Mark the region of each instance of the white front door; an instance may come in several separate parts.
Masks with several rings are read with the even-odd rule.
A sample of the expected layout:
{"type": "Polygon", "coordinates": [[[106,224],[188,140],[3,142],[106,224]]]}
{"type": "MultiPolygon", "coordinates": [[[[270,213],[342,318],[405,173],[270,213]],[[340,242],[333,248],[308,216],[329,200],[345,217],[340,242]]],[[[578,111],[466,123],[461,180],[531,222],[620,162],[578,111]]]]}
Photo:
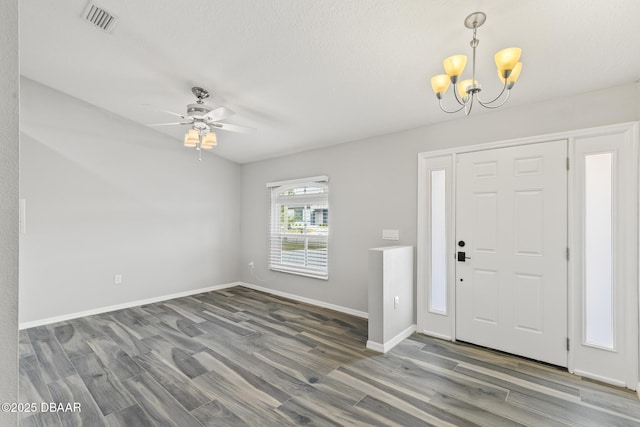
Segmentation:
{"type": "Polygon", "coordinates": [[[456,339],[465,341],[561,366],[567,366],[567,142],[567,140],[466,153],[457,156],[456,205],[456,250],[458,254],[456,265],[456,339]]]}

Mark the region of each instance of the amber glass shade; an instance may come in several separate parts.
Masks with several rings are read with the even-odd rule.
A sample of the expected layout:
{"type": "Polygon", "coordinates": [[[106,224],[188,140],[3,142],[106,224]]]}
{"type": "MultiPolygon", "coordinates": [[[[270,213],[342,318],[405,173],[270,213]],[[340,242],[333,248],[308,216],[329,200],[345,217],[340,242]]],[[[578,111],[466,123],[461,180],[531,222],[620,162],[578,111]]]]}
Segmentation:
{"type": "Polygon", "coordinates": [[[445,74],[441,74],[435,76],[431,78],[431,83],[433,91],[437,94],[446,92],[451,82],[449,76],[445,74]]]}
{"type": "Polygon", "coordinates": [[[521,54],[521,49],[516,47],[504,49],[496,53],[494,57],[496,65],[499,70],[513,70],[520,58],[521,54]]]}
{"type": "Polygon", "coordinates": [[[187,147],[196,147],[196,146],[199,141],[199,136],[198,131],[194,129],[190,129],[185,135],[184,146],[187,147]]]}
{"type": "MultiPolygon", "coordinates": [[[[461,81],[457,84],[457,88],[458,94],[461,98],[468,96],[466,89],[468,87],[473,85],[473,80],[469,79],[461,81]]],[[[477,81],[476,79],[476,83],[477,85],[477,81]]]]}
{"type": "Polygon", "coordinates": [[[507,80],[514,83],[516,82],[521,72],[523,66],[522,62],[518,62],[513,69],[507,80]]]}
{"type": "Polygon", "coordinates": [[[461,75],[465,67],[467,60],[466,55],[456,55],[446,58],[443,62],[444,67],[446,74],[450,77],[455,77],[461,75]]]}
{"type": "MultiPolygon", "coordinates": [[[[523,64],[519,61],[511,72],[509,76],[506,80],[510,83],[515,83],[517,80],[521,72],[523,64]]],[[[498,69],[497,72],[500,79],[503,83],[505,83],[505,79],[503,70],[498,69]]]]}

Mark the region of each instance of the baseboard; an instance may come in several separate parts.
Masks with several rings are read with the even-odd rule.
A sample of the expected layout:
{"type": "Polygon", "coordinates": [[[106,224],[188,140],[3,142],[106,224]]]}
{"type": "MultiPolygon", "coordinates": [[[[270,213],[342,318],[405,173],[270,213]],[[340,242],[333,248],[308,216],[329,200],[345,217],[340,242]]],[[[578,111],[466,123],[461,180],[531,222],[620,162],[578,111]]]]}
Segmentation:
{"type": "Polygon", "coordinates": [[[244,282],[238,282],[238,285],[251,289],[290,299],[329,309],[362,318],[367,319],[369,314],[366,312],[356,310],[346,307],[320,301],[276,290],[244,282]]]}
{"type": "Polygon", "coordinates": [[[367,348],[380,353],[386,353],[405,339],[412,335],[416,330],[416,326],[417,325],[413,324],[403,331],[394,337],[383,344],[368,340],[366,346],[367,348]]]}
{"type": "Polygon", "coordinates": [[[626,388],[627,386],[624,381],[617,380],[607,377],[583,371],[575,368],[573,374],[599,381],[605,383],[620,387],[626,388]]]}
{"type": "Polygon", "coordinates": [[[365,347],[376,352],[382,353],[386,353],[384,345],[374,341],[368,340],[365,347]]]}
{"type": "Polygon", "coordinates": [[[236,286],[242,286],[245,284],[238,282],[223,284],[192,290],[166,295],[109,306],[53,317],[32,321],[19,323],[19,330],[65,321],[77,318],[119,310],[149,304],[184,297],[207,292],[225,289],[236,286]]]}
{"type": "Polygon", "coordinates": [[[109,306],[102,307],[84,311],[26,322],[19,323],[19,330],[70,320],[81,317],[89,316],[148,304],[189,296],[202,293],[225,289],[236,286],[241,286],[251,289],[298,301],[367,319],[368,313],[341,306],[328,303],[255,285],[243,282],[234,282],[223,284],[171,294],[109,306]]]}

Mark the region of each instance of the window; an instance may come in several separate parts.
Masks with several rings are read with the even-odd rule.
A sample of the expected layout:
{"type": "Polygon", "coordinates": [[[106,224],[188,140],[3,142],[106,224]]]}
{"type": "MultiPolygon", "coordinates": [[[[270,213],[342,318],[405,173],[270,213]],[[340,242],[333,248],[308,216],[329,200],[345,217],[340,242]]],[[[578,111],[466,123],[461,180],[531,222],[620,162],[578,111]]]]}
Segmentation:
{"type": "Polygon", "coordinates": [[[329,223],[328,186],[328,177],[316,177],[310,178],[272,183],[266,185],[271,188],[271,198],[269,268],[273,270],[302,275],[322,279],[328,279],[328,245],[329,223]]]}
{"type": "Polygon", "coordinates": [[[613,158],[612,152],[592,154],[585,155],[585,224],[584,229],[585,239],[584,243],[585,283],[585,333],[586,343],[610,349],[614,349],[614,297],[613,264],[613,229],[612,225],[613,193],[613,178],[612,174],[613,158]]]}
{"type": "Polygon", "coordinates": [[[447,299],[446,291],[447,285],[447,238],[446,233],[447,229],[446,218],[446,170],[430,170],[430,180],[431,186],[430,191],[431,201],[430,205],[431,213],[430,217],[431,237],[431,280],[429,304],[429,310],[434,313],[447,314],[447,309],[446,305],[447,299]]]}

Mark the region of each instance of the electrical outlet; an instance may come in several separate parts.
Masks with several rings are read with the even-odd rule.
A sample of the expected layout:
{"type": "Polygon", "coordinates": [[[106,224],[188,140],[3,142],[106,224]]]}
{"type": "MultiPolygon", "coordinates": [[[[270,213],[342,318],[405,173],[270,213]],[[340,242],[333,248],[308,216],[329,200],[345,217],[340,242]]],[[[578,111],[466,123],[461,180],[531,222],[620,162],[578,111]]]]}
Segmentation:
{"type": "Polygon", "coordinates": [[[394,309],[397,309],[399,304],[399,296],[395,296],[394,299],[394,309]]]}
{"type": "Polygon", "coordinates": [[[248,263],[248,267],[251,269],[255,268],[254,267],[254,262],[252,261],[248,263]]]}
{"type": "Polygon", "coordinates": [[[114,277],[114,284],[119,285],[117,284],[122,284],[122,275],[120,274],[116,274],[114,277]]]}

